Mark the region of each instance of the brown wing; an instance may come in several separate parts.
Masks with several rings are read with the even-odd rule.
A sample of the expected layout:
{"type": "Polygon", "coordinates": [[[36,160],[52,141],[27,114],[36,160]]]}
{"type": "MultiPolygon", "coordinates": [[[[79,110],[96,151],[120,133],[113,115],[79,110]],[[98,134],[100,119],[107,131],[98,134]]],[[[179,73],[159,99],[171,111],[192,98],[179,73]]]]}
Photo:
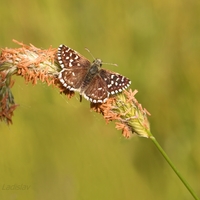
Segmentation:
{"type": "Polygon", "coordinates": [[[113,95],[114,94],[116,94],[123,91],[124,90],[128,87],[130,86],[131,82],[129,79],[122,75],[118,74],[118,73],[103,69],[101,69],[99,73],[101,77],[106,83],[108,92],[113,95]]]}
{"type": "Polygon", "coordinates": [[[98,73],[92,80],[86,89],[82,93],[83,96],[88,100],[94,103],[105,103],[109,96],[108,90],[107,92],[107,87],[106,83],[101,77],[98,73]]]}
{"type": "Polygon", "coordinates": [[[63,86],[70,90],[79,90],[80,86],[84,79],[91,65],[90,61],[86,58],[74,50],[64,45],[60,45],[58,49],[57,58],[58,56],[58,61],[62,69],[60,72],[58,77],[63,86]]]}

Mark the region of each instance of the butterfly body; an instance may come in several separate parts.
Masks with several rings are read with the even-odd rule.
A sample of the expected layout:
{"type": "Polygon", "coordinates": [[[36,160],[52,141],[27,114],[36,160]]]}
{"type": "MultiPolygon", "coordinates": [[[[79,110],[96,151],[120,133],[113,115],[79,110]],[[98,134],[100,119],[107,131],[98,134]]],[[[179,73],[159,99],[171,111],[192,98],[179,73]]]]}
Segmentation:
{"type": "Polygon", "coordinates": [[[83,82],[80,88],[80,92],[84,92],[84,91],[86,88],[90,83],[95,76],[98,76],[98,74],[102,64],[100,63],[102,63],[100,59],[95,59],[88,70],[88,72],[87,72],[85,77],[84,78],[83,82]]]}
{"type": "Polygon", "coordinates": [[[78,91],[82,95],[88,100],[94,103],[105,103],[109,96],[120,92],[128,87],[132,83],[129,79],[117,73],[106,70],[101,68],[103,62],[99,59],[95,59],[92,63],[87,59],[72,49],[64,45],[60,45],[58,49],[58,61],[62,69],[60,72],[58,77],[63,86],[72,91],[78,91]]]}

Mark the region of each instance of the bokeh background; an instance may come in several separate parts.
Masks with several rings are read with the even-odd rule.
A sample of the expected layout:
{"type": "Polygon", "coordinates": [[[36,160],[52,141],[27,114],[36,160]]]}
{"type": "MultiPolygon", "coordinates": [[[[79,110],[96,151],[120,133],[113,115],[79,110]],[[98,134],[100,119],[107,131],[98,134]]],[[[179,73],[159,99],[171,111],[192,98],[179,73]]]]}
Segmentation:
{"type": "MultiPolygon", "coordinates": [[[[79,1],[73,0],[37,0],[33,1],[17,0],[1,0],[0,11],[0,48],[15,48],[20,47],[11,41],[13,39],[45,49],[51,45],[56,48],[63,43],[76,50],[88,58],[93,59],[84,48],[89,48],[93,55],[100,58],[105,62],[117,63],[119,67],[104,65],[107,69],[119,72],[132,80],[131,88],[139,91],[135,98],[153,115],[149,118],[151,125],[151,131],[160,143],[181,173],[200,197],[200,78],[200,2],[195,0],[188,1],[128,0],[104,0],[100,1],[88,0],[79,1]]],[[[78,95],[69,100],[56,89],[39,82],[36,86],[26,83],[21,77],[14,76],[15,84],[13,88],[16,103],[20,104],[14,114],[13,125],[8,126],[1,121],[0,126],[0,199],[13,200],[24,199],[35,200],[53,199],[82,200],[92,200],[97,199],[114,200],[150,199],[154,200],[193,199],[150,140],[137,137],[128,140],[123,138],[120,131],[115,130],[113,123],[106,125],[103,117],[89,110],[89,103],[85,100],[80,104],[78,95]],[[29,185],[29,190],[6,190],[5,187],[15,185],[29,185]]]]}

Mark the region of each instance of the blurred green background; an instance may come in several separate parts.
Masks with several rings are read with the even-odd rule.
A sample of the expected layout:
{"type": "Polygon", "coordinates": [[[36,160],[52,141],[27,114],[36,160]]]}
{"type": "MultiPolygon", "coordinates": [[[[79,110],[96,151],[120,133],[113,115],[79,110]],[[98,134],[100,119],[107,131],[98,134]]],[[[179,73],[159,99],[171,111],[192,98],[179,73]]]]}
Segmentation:
{"type": "MultiPolygon", "coordinates": [[[[160,143],[174,163],[200,197],[200,119],[199,115],[200,111],[200,55],[200,2],[194,0],[190,1],[126,0],[104,0],[100,1],[86,0],[79,1],[75,0],[39,0],[33,1],[17,0],[1,0],[0,11],[1,32],[0,37],[0,48],[15,48],[19,46],[11,41],[13,39],[42,48],[47,48],[51,45],[56,48],[62,43],[71,47],[90,59],[92,58],[84,48],[89,48],[93,55],[100,58],[105,62],[117,63],[119,67],[104,65],[104,68],[118,72],[128,77],[132,80],[131,88],[139,90],[136,98],[152,115],[149,119],[151,123],[151,131],[160,143]]],[[[34,200],[54,199],[81,200],[92,200],[96,199],[115,200],[150,199],[154,200],[193,199],[150,140],[137,137],[128,140],[123,138],[120,131],[115,130],[113,122],[107,125],[100,115],[90,111],[89,104],[85,99],[81,104],[78,96],[69,100],[63,95],[59,95],[59,90],[40,83],[35,86],[28,84],[20,77],[14,76],[15,82],[13,89],[16,103],[20,104],[14,114],[13,125],[8,126],[4,123],[0,122],[0,199],[13,200],[23,199],[34,200]],[[5,187],[13,184],[30,186],[29,190],[6,190],[5,187]]]]}

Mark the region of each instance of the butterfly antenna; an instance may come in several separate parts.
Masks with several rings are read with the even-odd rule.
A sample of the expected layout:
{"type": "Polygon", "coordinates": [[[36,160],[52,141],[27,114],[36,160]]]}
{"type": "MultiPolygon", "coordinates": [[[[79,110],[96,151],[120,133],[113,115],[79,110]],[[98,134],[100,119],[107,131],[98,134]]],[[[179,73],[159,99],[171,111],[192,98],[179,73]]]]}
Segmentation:
{"type": "Polygon", "coordinates": [[[102,62],[102,64],[110,65],[117,66],[119,66],[117,64],[113,63],[108,63],[102,62]]]}
{"type": "Polygon", "coordinates": [[[93,59],[94,61],[95,59],[95,58],[88,48],[85,48],[86,52],[87,50],[88,52],[91,56],[93,59]]]}
{"type": "MultiPolygon", "coordinates": [[[[85,50],[89,52],[89,53],[93,59],[94,61],[95,59],[95,58],[88,48],[85,48],[85,50]]],[[[117,66],[119,65],[112,63],[108,63],[102,62],[102,64],[110,65],[117,66]]]]}

